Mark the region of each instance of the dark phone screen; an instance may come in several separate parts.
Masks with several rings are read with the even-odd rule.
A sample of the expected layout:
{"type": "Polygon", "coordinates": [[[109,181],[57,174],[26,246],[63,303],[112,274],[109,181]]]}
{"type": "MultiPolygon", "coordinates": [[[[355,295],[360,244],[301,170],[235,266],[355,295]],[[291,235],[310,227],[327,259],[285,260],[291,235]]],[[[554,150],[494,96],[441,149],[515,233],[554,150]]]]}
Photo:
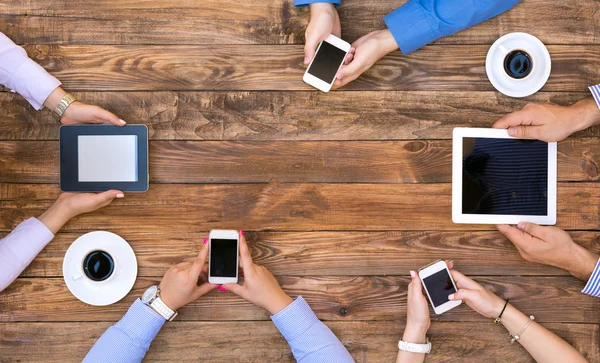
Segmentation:
{"type": "Polygon", "coordinates": [[[320,79],[329,84],[331,84],[333,81],[337,72],[345,57],[346,53],[342,50],[327,42],[323,41],[308,71],[308,73],[320,79]]]}
{"type": "Polygon", "coordinates": [[[463,165],[462,214],[495,215],[539,215],[544,216],[548,214],[548,143],[536,140],[511,139],[503,138],[471,138],[465,137],[463,141],[463,165]]]}
{"type": "Polygon", "coordinates": [[[237,260],[238,255],[237,246],[237,240],[233,239],[211,239],[210,260],[210,275],[214,277],[236,277],[238,267],[237,260]]]}
{"type": "Polygon", "coordinates": [[[444,269],[436,273],[423,279],[424,286],[428,292],[435,307],[437,307],[449,301],[448,296],[449,295],[456,292],[456,290],[447,269],[444,269]]]}

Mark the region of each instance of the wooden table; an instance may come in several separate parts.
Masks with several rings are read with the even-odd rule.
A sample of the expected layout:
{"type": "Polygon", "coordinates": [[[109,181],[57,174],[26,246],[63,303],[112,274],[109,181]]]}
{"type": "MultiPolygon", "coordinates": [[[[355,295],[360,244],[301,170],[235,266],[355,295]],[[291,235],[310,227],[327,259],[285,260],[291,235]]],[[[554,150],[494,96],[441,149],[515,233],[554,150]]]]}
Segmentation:
{"type": "MultiPolygon", "coordinates": [[[[254,260],[270,269],[291,296],[303,295],[318,315],[336,333],[358,362],[393,362],[405,322],[408,272],[438,258],[454,259],[457,268],[500,295],[509,296],[513,304],[574,345],[592,362],[600,361],[600,301],[579,293],[584,283],[555,268],[524,262],[510,243],[491,226],[453,224],[451,220],[451,131],[456,126],[488,127],[502,115],[522,108],[527,102],[551,102],[567,105],[589,95],[586,87],[600,82],[600,1],[588,0],[526,0],[501,16],[405,56],[396,51],[341,91],[323,94],[302,83],[303,38],[309,11],[292,6],[292,0],[165,0],[161,1],[83,0],[0,0],[0,30],[25,47],[29,55],[62,81],[79,99],[107,108],[131,123],[146,123],[150,130],[151,187],[147,194],[131,194],[100,211],[73,219],[15,282],[0,295],[0,362],[72,362],[81,360],[104,330],[122,317],[130,304],[149,286],[158,282],[170,265],[195,255],[210,228],[247,229],[254,260]],[[109,307],[90,307],[69,294],[62,277],[62,259],[69,244],[81,234],[97,229],[116,232],[131,243],[139,261],[139,279],[126,299],[109,307]],[[513,31],[529,31],[546,43],[553,59],[552,75],[541,92],[525,99],[512,99],[495,92],[484,73],[485,52],[497,37],[513,31]]],[[[288,347],[264,311],[228,293],[215,291],[180,310],[180,317],[164,326],[146,356],[146,361],[285,362],[294,360],[288,347]]],[[[58,126],[47,111],[36,112],[18,95],[0,91],[0,235],[5,235],[26,217],[39,215],[59,195],[58,126]]],[[[600,252],[599,128],[588,129],[559,144],[558,224],[585,247],[600,252]]],[[[510,346],[508,332],[464,306],[433,319],[429,335],[434,349],[427,362],[528,362],[532,360],[518,344],[510,346]]],[[[405,2],[388,0],[346,0],[339,9],[345,38],[352,42],[367,32],[385,27],[381,17],[405,2]]]]}

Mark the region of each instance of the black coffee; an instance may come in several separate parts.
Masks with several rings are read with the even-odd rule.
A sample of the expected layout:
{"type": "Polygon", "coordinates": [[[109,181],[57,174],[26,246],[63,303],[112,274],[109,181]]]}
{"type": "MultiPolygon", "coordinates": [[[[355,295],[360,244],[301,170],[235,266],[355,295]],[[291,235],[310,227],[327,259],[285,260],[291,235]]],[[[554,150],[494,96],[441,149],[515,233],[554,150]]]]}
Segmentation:
{"type": "Polygon", "coordinates": [[[527,77],[530,73],[533,67],[533,61],[531,57],[527,52],[520,50],[514,50],[505,57],[504,64],[504,69],[507,74],[511,77],[517,79],[521,79],[527,77]]]}
{"type": "Polygon", "coordinates": [[[111,276],[114,270],[114,261],[112,257],[108,253],[103,251],[98,250],[94,251],[87,255],[83,262],[83,268],[85,273],[87,277],[95,281],[101,281],[105,280],[111,276]]]}

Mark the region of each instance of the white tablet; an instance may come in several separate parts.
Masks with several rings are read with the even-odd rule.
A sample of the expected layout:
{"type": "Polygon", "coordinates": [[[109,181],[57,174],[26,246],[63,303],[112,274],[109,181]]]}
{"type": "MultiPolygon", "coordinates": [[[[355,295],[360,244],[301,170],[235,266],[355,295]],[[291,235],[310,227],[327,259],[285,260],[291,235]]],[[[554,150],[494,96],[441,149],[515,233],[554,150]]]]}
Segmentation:
{"type": "Polygon", "coordinates": [[[549,143],[537,140],[513,138],[503,129],[455,128],[453,134],[452,219],[456,223],[491,224],[516,224],[523,221],[546,225],[556,224],[557,178],[557,145],[554,141],[549,143]]]}

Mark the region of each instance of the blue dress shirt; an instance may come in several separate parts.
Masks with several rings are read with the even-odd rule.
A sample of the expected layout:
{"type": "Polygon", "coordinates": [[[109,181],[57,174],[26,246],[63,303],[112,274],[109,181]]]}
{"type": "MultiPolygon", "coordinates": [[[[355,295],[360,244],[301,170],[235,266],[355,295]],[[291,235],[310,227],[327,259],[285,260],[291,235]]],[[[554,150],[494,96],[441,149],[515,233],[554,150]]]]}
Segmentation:
{"type": "Polygon", "coordinates": [[[600,298],[600,260],[599,260],[590,278],[582,291],[584,293],[596,297],[600,298]]]}
{"type": "Polygon", "coordinates": [[[597,104],[600,109],[600,84],[598,85],[597,85],[589,87],[591,94],[592,92],[593,97],[597,104]]]}
{"type": "MultiPolygon", "coordinates": [[[[409,0],[408,2],[383,18],[385,22],[395,39],[400,49],[404,54],[408,54],[438,39],[455,33],[484,21],[508,10],[517,4],[521,0],[409,0]]],[[[324,2],[327,3],[340,4],[341,0],[294,0],[294,4],[298,6],[324,2]]]]}
{"type": "MultiPolygon", "coordinates": [[[[283,310],[271,318],[292,349],[292,353],[298,362],[305,363],[324,363],[328,362],[345,363],[350,363],[354,361],[344,346],[328,327],[319,320],[304,299],[301,296],[283,310]]],[[[157,314],[137,298],[123,318],[103,334],[84,358],[83,363],[126,363],[141,362],[145,355],[152,341],[165,323],[165,319],[157,314]]]]}

